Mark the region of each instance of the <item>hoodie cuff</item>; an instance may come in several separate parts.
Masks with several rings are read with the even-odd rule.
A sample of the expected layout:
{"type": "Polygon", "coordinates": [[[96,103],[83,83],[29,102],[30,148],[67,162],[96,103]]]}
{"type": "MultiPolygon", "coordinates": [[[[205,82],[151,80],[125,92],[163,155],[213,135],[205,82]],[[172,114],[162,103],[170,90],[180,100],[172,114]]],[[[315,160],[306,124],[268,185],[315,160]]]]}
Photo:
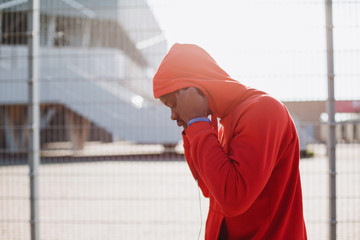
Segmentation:
{"type": "MultiPolygon", "coordinates": [[[[208,122],[207,122],[202,121],[191,124],[186,130],[186,137],[189,143],[191,143],[198,135],[203,133],[206,132],[213,131],[213,130],[211,126],[208,122]]],[[[185,140],[184,143],[185,145],[185,140]]]]}

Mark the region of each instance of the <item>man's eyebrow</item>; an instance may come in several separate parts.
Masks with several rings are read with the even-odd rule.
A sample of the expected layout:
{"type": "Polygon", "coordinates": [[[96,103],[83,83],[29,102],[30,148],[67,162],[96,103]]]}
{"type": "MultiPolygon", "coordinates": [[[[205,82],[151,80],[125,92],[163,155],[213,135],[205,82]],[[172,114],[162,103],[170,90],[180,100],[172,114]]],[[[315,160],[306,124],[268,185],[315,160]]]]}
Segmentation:
{"type": "Polygon", "coordinates": [[[170,105],[176,103],[176,92],[178,91],[174,91],[174,92],[169,93],[162,96],[160,99],[165,105],[170,106],[172,106],[170,105]]]}
{"type": "Polygon", "coordinates": [[[174,99],[170,96],[169,95],[166,99],[166,104],[170,106],[172,106],[174,99]]]}
{"type": "Polygon", "coordinates": [[[165,105],[169,105],[169,96],[166,96],[166,95],[160,98],[160,99],[165,105]]]}
{"type": "Polygon", "coordinates": [[[167,98],[164,100],[164,104],[168,106],[169,106],[169,100],[167,98]]]}

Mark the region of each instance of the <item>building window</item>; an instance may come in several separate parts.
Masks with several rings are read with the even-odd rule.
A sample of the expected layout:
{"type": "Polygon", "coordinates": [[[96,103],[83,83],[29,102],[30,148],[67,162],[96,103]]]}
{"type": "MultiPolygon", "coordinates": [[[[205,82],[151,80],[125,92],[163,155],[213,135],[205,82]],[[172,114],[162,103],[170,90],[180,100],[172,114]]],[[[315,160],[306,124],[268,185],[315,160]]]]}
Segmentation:
{"type": "Polygon", "coordinates": [[[27,30],[27,13],[25,12],[3,12],[0,14],[1,18],[1,39],[0,43],[2,44],[11,45],[23,45],[27,44],[27,38],[26,34],[27,30]]]}

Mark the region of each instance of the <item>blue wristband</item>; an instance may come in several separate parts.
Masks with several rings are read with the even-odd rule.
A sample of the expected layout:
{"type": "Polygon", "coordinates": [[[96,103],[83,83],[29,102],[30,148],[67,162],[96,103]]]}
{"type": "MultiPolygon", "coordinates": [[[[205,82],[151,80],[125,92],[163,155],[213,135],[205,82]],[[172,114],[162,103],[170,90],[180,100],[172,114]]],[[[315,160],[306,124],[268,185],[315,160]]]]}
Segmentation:
{"type": "Polygon", "coordinates": [[[209,118],[205,117],[199,117],[192,119],[187,123],[187,127],[188,127],[193,123],[202,121],[203,122],[209,122],[207,123],[211,124],[211,122],[209,118]]]}

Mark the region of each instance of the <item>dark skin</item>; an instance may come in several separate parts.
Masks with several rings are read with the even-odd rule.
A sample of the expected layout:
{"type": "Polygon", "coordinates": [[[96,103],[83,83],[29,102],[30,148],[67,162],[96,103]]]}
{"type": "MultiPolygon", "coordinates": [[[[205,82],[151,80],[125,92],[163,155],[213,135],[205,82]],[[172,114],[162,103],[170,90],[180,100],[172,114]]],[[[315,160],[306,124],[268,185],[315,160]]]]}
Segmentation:
{"type": "Polygon", "coordinates": [[[191,119],[199,117],[207,117],[211,112],[209,106],[207,97],[199,90],[193,87],[189,87],[172,92],[164,95],[159,98],[161,102],[167,106],[171,109],[171,120],[177,121],[177,125],[184,128],[184,131],[187,127],[187,124],[191,119]]]}

